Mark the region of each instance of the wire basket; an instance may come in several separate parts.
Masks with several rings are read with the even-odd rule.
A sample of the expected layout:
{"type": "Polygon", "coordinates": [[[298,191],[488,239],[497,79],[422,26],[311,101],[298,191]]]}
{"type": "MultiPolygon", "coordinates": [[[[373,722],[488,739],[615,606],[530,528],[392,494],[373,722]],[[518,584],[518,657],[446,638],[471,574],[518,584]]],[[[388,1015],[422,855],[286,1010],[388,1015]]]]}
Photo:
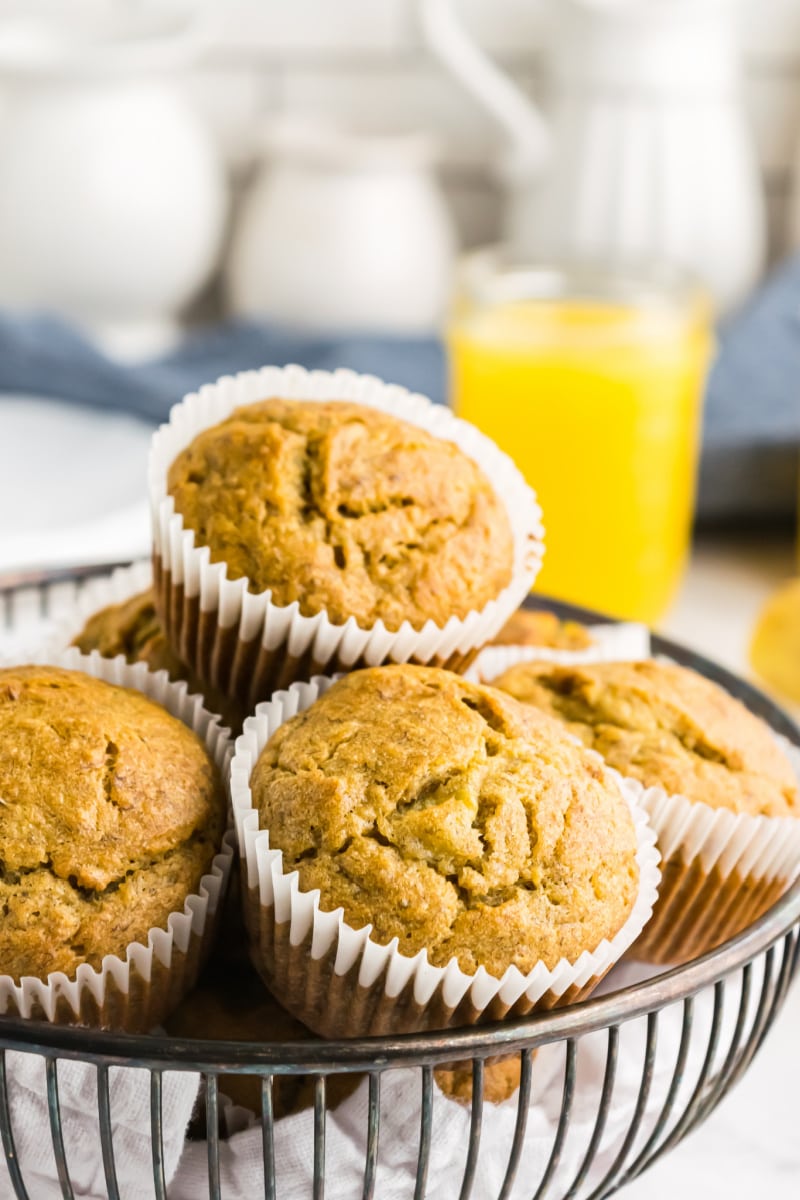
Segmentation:
{"type": "MultiPolygon", "coordinates": [[[[625,965],[608,977],[604,994],[577,1005],[513,1021],[440,1033],[334,1042],[251,1043],[124,1035],[10,1019],[0,1020],[0,1133],[12,1195],[22,1200],[40,1200],[39,1181],[27,1175],[13,1114],[13,1051],[43,1060],[43,1134],[51,1143],[61,1196],[77,1195],[74,1173],[78,1159],[63,1120],[59,1073],[76,1061],[91,1075],[98,1134],[98,1172],[109,1200],[124,1200],[133,1193],[120,1185],[110,1078],[120,1068],[145,1081],[146,1186],[135,1194],[169,1198],[164,1145],[170,1131],[164,1100],[165,1074],[201,1073],[199,1093],[205,1116],[202,1189],[192,1195],[218,1197],[377,1197],[398,1195],[396,1167],[391,1190],[384,1187],[386,1138],[401,1142],[409,1195],[508,1200],[514,1197],[601,1200],[633,1179],[698,1126],[746,1071],[780,1009],[798,964],[800,940],[800,881],[770,911],[738,937],[692,963],[625,986],[625,965]],[[257,1077],[263,1114],[257,1129],[259,1163],[245,1190],[227,1189],[224,1098],[219,1079],[227,1074],[257,1077]],[[308,1134],[306,1183],[284,1180],[274,1094],[286,1077],[307,1077],[311,1101],[303,1128],[308,1134]],[[363,1127],[350,1132],[350,1158],[344,1171],[336,1146],[341,1130],[327,1103],[333,1077],[359,1075],[363,1127]],[[471,1072],[471,1103],[460,1111],[459,1137],[452,1136],[453,1100],[442,1099],[436,1081],[436,1068],[455,1062],[471,1072]],[[516,1096],[499,1107],[483,1099],[486,1074],[498,1059],[519,1062],[516,1096]],[[401,1093],[408,1108],[400,1130],[393,1105],[401,1093]]],[[[35,633],[64,603],[74,600],[85,579],[108,569],[87,568],[12,579],[0,586],[0,633],[35,633]]],[[[653,638],[653,648],[717,681],[797,746],[800,734],[791,721],[763,695],[725,670],[665,639],[653,638]]],[[[546,603],[565,617],[593,623],[601,618],[578,608],[546,603]]],[[[0,1197],[5,1194],[0,1158],[0,1197]]]]}

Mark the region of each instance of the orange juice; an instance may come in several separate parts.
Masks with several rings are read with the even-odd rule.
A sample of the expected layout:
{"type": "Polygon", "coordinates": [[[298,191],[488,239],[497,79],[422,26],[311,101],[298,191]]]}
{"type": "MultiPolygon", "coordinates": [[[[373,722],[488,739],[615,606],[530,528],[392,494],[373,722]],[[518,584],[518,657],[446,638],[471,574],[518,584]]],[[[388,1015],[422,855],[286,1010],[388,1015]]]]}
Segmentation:
{"type": "Polygon", "coordinates": [[[651,290],[593,288],[554,295],[549,272],[547,293],[539,298],[519,281],[482,302],[464,301],[453,321],[449,336],[453,404],[458,414],[479,426],[513,457],[538,494],[544,512],[547,552],[535,590],[622,617],[654,622],[663,614],[675,592],[688,550],[693,509],[701,401],[711,342],[704,303],[691,293],[678,297],[651,290]]]}

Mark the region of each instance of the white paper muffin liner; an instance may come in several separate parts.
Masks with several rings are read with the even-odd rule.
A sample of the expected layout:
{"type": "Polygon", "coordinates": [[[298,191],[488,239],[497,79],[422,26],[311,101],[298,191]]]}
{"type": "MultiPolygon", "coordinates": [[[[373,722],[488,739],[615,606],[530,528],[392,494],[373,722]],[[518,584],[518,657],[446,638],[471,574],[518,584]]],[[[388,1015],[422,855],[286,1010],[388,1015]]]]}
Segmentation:
{"type": "MultiPolygon", "coordinates": [[[[114,954],[105,956],[99,969],[81,963],[73,979],[61,972],[53,972],[44,980],[24,976],[18,984],[9,976],[0,974],[0,1015],[34,1018],[62,1024],[85,1024],[134,1032],[145,1031],[160,1023],[194,984],[212,942],[234,859],[235,834],[229,829],[197,891],[186,898],[183,910],[171,913],[164,927],[149,930],[146,943],[130,943],[124,959],[114,954]]],[[[200,696],[190,695],[185,682],[172,683],[164,671],[149,672],[144,664],[128,665],[122,656],[108,660],[95,653],[83,656],[74,648],[63,652],[43,651],[27,661],[73,669],[112,684],[135,689],[154,700],[198,735],[226,781],[233,747],[227,730],[220,726],[218,717],[206,711],[200,696]]]]}
{"type": "Polygon", "coordinates": [[[651,657],[650,633],[646,626],[635,623],[621,623],[614,625],[597,625],[589,627],[594,644],[579,650],[560,650],[549,647],[510,645],[487,646],[481,651],[467,673],[468,677],[477,681],[489,683],[511,667],[521,662],[537,661],[568,665],[610,661],[636,661],[651,657]]]}
{"type": "MultiPolygon", "coordinates": [[[[641,801],[656,832],[662,856],[663,880],[653,917],[631,953],[640,960],[664,965],[686,961],[718,946],[747,927],[775,903],[794,880],[800,868],[800,818],[743,815],[667,793],[660,787],[642,788],[641,801]]],[[[800,786],[800,749],[774,734],[791,763],[800,786]]]]}
{"type": "Polygon", "coordinates": [[[250,707],[296,679],[309,679],[313,674],[410,660],[464,670],[477,650],[494,636],[530,590],[540,567],[544,544],[540,510],[534,494],[510,458],[477,429],[421,395],[348,370],[310,372],[296,365],[284,368],[268,367],[223,378],[191,394],[172,409],[169,421],[154,435],[148,467],[153,530],[154,581],[159,609],[176,652],[204,680],[250,707]],[[377,408],[455,444],[481,467],[506,507],[513,534],[515,552],[512,582],[482,609],[439,626],[430,620],[418,631],[407,621],[394,633],[380,621],[364,629],[353,619],[335,625],[324,611],[312,617],[302,616],[297,602],[284,606],[272,603],[271,592],[249,593],[246,579],[229,580],[225,563],[211,564],[209,548],[195,546],[193,531],[186,528],[166,490],[169,466],[199,432],[225,419],[235,407],[271,397],[316,401],[343,400],[377,408]]]}
{"type": "Polygon", "coordinates": [[[639,793],[611,770],[630,806],[636,829],[639,890],[633,909],[618,933],[572,963],[563,958],[552,970],[541,963],[525,974],[512,966],[498,979],[481,967],[472,975],[462,971],[454,958],[446,967],[431,966],[424,950],[412,957],[399,952],[397,939],[384,946],[370,938],[371,926],[356,930],[345,922],[342,910],[322,912],[319,890],[301,891],[298,871],[284,873],[282,851],[270,848],[269,831],[259,829],[259,812],[252,807],[250,776],[259,756],[272,734],[288,719],[309,707],[335,680],[317,677],[308,683],[296,683],[259,706],[237,741],[231,767],[231,796],[242,864],[243,902],[253,961],[283,1005],[315,1032],[328,1037],[391,1033],[463,1025],[546,1008],[585,998],[640,934],[655,904],[660,875],[655,836],[638,801],[639,793]]]}
{"type": "MultiPolygon", "coordinates": [[[[647,962],[666,965],[687,961],[723,943],[743,930],[778,900],[800,871],[800,819],[739,814],[667,792],[659,787],[646,787],[632,778],[626,782],[640,793],[638,802],[644,807],[657,836],[662,862],[662,880],[652,917],[631,952],[631,957],[647,962]]],[[[489,681],[519,662],[530,661],[526,647],[504,647],[507,653],[501,661],[491,660],[489,681]]],[[[800,750],[786,739],[772,733],[792,765],[800,787],[800,750]]]]}

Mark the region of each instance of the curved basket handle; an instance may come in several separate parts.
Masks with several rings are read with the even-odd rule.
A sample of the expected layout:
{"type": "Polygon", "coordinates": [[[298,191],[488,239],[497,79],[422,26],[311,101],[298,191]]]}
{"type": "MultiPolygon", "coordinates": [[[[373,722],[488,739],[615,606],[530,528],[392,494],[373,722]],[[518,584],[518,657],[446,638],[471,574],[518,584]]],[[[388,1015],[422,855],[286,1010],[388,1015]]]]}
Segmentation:
{"type": "Polygon", "coordinates": [[[473,41],[464,28],[454,10],[453,0],[416,0],[419,24],[427,46],[469,92],[485,107],[504,130],[509,140],[509,150],[500,167],[511,177],[529,176],[540,171],[549,153],[550,137],[548,126],[541,113],[522,91],[473,41]]]}

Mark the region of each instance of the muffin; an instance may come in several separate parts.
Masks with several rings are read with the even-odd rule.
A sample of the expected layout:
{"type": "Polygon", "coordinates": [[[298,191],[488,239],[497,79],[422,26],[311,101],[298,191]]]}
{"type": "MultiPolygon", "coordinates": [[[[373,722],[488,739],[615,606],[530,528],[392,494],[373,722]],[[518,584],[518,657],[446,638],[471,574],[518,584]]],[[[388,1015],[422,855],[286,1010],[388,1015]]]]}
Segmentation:
{"type": "Polygon", "coordinates": [[[596,644],[589,629],[578,622],[560,619],[554,612],[521,608],[515,611],[490,644],[498,646],[529,646],[572,651],[589,649],[596,644]]]}
{"type": "MultiPolygon", "coordinates": [[[[224,973],[208,969],[200,983],[185,999],[165,1023],[166,1032],[175,1037],[253,1042],[283,1043],[316,1040],[313,1034],[291,1016],[270,994],[252,968],[246,967],[224,973]]],[[[273,1077],[273,1113],[276,1120],[314,1106],[314,1075],[279,1075],[273,1077]]],[[[220,1074],[219,1090],[234,1103],[260,1116],[262,1111],[261,1076],[246,1074],[220,1074]]],[[[326,1092],[327,1107],[331,1112],[355,1090],[363,1076],[356,1074],[341,1074],[328,1077],[326,1092]]],[[[204,1133],[205,1113],[200,1118],[204,1133]]]]}
{"type": "Polygon", "coordinates": [[[0,926],[0,1011],[140,1029],[158,1023],[190,985],[209,938],[190,936],[211,925],[201,908],[215,910],[230,857],[220,855],[227,811],[220,770],[225,763],[227,740],[197,702],[145,672],[73,654],[64,660],[82,670],[47,664],[0,668],[0,777],[3,781],[0,828],[3,857],[0,898],[4,918],[0,926]],[[182,719],[142,692],[149,686],[153,692],[169,692],[170,706],[182,719]],[[179,928],[188,897],[198,900],[196,918],[190,911],[188,929],[179,928]],[[130,957],[127,981],[119,972],[130,957]],[[157,961],[147,946],[148,936],[156,947],[157,961]],[[143,977],[146,956],[152,980],[143,977]],[[172,946],[174,936],[184,943],[180,950],[172,946]],[[74,1001],[72,1014],[64,1012],[68,1000],[74,1001]]]}
{"type": "Polygon", "coordinates": [[[800,802],[794,770],[765,724],[716,684],[686,667],[650,660],[632,663],[601,663],[567,667],[540,663],[521,663],[493,682],[496,687],[566,723],[572,732],[624,775],[639,779],[646,786],[659,786],[695,801],[741,813],[776,817],[800,815],[800,802]]]}
{"type": "Polygon", "coordinates": [[[103,657],[114,657],[122,653],[129,663],[142,661],[153,671],[166,669],[171,678],[184,678],[186,669],[170,648],[156,612],[152,589],[146,589],[121,602],[108,605],[93,613],[71,643],[85,655],[96,649],[103,657]]]}
{"type": "Polygon", "coordinates": [[[540,515],[534,496],[512,463],[485,436],[425,399],[348,372],[332,374],[269,369],[223,381],[184,401],[154,438],[150,464],[156,604],[172,648],[201,678],[250,708],[278,687],[317,672],[408,659],[466,667],[478,648],[496,632],[531,587],[542,553],[540,515]]]}
{"type": "Polygon", "coordinates": [[[568,667],[537,663],[519,663],[496,680],[494,685],[562,722],[623,775],[637,779],[648,790],[643,794],[665,858],[664,878],[656,911],[636,948],[639,956],[655,962],[672,962],[694,957],[734,935],[769,907],[791,881],[800,852],[800,801],[795,770],[767,726],[719,686],[690,669],[666,662],[647,661],[632,663],[601,663],[568,667]]]}
{"type": "Polygon", "coordinates": [[[208,710],[220,714],[226,724],[235,734],[240,731],[246,713],[234,702],[212,687],[203,687],[200,681],[171,649],[156,611],[152,589],[148,588],[117,603],[107,605],[90,615],[83,627],[70,643],[86,655],[95,650],[104,657],[112,658],[122,654],[129,663],[144,662],[151,671],[166,670],[171,680],[187,680],[190,691],[202,693],[208,710]]]}
{"type": "Polygon", "coordinates": [[[513,615],[493,641],[484,647],[469,670],[469,676],[487,684],[521,661],[536,661],[568,665],[604,661],[636,661],[650,657],[650,633],[645,626],[631,622],[619,622],[587,626],[575,621],[562,619],[554,612],[525,607],[513,615]]]}
{"type": "MultiPolygon", "coordinates": [[[[249,966],[222,972],[213,960],[199,984],[182,1002],[164,1024],[171,1037],[277,1043],[316,1041],[315,1035],[286,1011],[266,989],[256,973],[249,966]]],[[[272,1097],[274,1119],[279,1120],[314,1106],[314,1076],[278,1074],[273,1077],[272,1097]]],[[[501,1103],[515,1093],[520,1082],[520,1058],[516,1056],[486,1063],[484,1074],[483,1099],[492,1103],[501,1103]]],[[[220,1074],[219,1091],[237,1105],[261,1117],[262,1111],[261,1076],[242,1074],[220,1074]]],[[[470,1104],[472,1099],[472,1062],[435,1068],[434,1077],[441,1093],[463,1104],[470,1104]]],[[[354,1092],[364,1078],[362,1073],[328,1075],[326,1087],[327,1110],[334,1111],[354,1092]]],[[[201,1108],[194,1122],[197,1136],[206,1137],[206,1117],[201,1108]]]]}
{"type": "Polygon", "coordinates": [[[451,616],[462,617],[496,597],[512,580],[513,540],[507,511],[480,467],[455,446],[389,414],[352,403],[269,399],[235,409],[224,421],[200,432],[170,466],[166,488],[197,545],[209,547],[211,563],[225,562],[230,579],[246,578],[250,592],[270,591],[273,602],[284,607],[296,601],[304,617],[325,611],[335,625],[352,618],[365,629],[380,621],[393,632],[406,621],[419,630],[429,619],[443,626],[451,616]]]}
{"type": "MultiPolygon", "coordinates": [[[[511,1056],[487,1061],[484,1068],[483,1085],[483,1100],[495,1104],[502,1103],[514,1095],[520,1086],[521,1072],[521,1061],[519,1053],[511,1056]]],[[[441,1092],[450,1098],[464,1105],[471,1105],[473,1098],[473,1066],[471,1060],[434,1068],[434,1078],[441,1092]]]]}
{"type": "Polygon", "coordinates": [[[232,769],[234,808],[247,865],[245,907],[256,966],[270,987],[300,1020],[325,1037],[442,1027],[548,1006],[588,993],[642,924],[654,896],[657,869],[639,853],[641,837],[617,779],[563,731],[557,722],[497,692],[436,668],[394,665],[351,673],[336,683],[321,680],[280,695],[247,722],[232,769]],[[289,917],[296,932],[309,925],[315,954],[288,939],[289,917]],[[259,888],[269,876],[278,894],[263,903],[259,888]],[[269,846],[253,837],[258,827],[269,830],[269,846]],[[352,966],[341,973],[353,945],[358,949],[352,966]],[[584,957],[579,978],[569,966],[584,957]],[[302,700],[306,711],[285,720],[302,700]]]}

